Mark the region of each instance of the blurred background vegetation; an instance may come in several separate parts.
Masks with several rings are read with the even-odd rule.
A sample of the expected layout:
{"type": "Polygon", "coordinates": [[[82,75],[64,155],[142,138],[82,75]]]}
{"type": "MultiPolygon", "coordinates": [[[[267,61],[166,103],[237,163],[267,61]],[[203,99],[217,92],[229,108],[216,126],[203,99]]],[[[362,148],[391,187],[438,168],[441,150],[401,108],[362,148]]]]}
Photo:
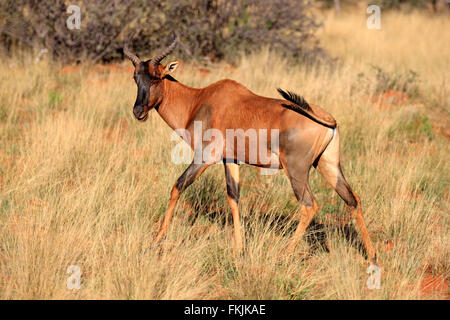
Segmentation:
{"type": "MultiPolygon", "coordinates": [[[[317,1],[299,0],[176,0],[154,1],[132,0],[81,0],[77,1],[51,0],[1,0],[0,5],[0,45],[8,54],[17,49],[33,50],[37,53],[44,49],[54,58],[65,63],[81,62],[87,60],[104,63],[123,58],[122,49],[125,39],[134,32],[134,36],[131,45],[140,55],[149,56],[156,49],[167,44],[171,39],[170,35],[174,30],[181,38],[178,54],[187,59],[214,61],[224,59],[232,63],[237,53],[248,53],[263,46],[269,46],[287,56],[308,60],[328,57],[319,44],[315,34],[322,23],[315,13],[320,9],[335,6],[339,15],[342,6],[356,5],[359,1],[349,0],[321,0],[317,1]],[[68,6],[73,4],[81,7],[81,29],[72,30],[67,29],[66,22],[70,15],[66,10],[68,6]]],[[[438,11],[448,11],[445,1],[415,0],[376,0],[382,9],[392,9],[417,8],[438,11]]]]}

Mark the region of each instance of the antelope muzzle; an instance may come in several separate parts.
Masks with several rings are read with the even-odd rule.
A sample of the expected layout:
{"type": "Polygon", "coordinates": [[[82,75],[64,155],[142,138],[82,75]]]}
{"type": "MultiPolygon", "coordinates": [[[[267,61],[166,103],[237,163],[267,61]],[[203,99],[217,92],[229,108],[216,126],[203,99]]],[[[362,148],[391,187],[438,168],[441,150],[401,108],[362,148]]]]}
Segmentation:
{"type": "Polygon", "coordinates": [[[138,92],[136,101],[133,108],[133,113],[137,120],[141,121],[145,121],[148,117],[149,107],[148,108],[149,92],[150,88],[149,87],[144,85],[140,86],[138,84],[138,92]]]}
{"type": "Polygon", "coordinates": [[[137,120],[142,121],[143,121],[147,120],[148,116],[148,107],[146,106],[142,106],[144,107],[134,107],[133,109],[133,113],[137,120]]]}

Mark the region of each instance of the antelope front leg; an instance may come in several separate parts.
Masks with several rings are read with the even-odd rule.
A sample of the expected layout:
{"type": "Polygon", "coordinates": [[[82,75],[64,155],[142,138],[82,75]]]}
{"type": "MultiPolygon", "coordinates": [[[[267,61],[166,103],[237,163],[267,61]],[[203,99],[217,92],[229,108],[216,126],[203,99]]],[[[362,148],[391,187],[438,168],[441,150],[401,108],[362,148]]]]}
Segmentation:
{"type": "Polygon", "coordinates": [[[243,244],[242,237],[240,221],[239,206],[238,207],[239,199],[239,165],[234,163],[225,163],[225,172],[227,188],[227,199],[232,212],[234,229],[234,237],[236,249],[237,253],[241,253],[243,248],[243,244]]]}
{"type": "Polygon", "coordinates": [[[193,161],[189,166],[179,178],[175,184],[173,185],[170,197],[170,201],[167,209],[161,226],[158,234],[155,241],[158,242],[165,236],[168,230],[170,222],[172,218],[174,210],[180,195],[185,189],[195,181],[209,165],[207,164],[195,164],[193,161]]]}

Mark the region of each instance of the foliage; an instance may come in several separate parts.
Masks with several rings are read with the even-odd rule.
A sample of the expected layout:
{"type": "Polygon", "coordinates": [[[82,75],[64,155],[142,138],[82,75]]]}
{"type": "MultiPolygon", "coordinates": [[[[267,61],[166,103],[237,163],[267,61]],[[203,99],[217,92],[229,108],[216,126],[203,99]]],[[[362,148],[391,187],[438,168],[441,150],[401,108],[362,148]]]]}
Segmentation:
{"type": "MultiPolygon", "coordinates": [[[[372,70],[375,74],[375,84],[374,93],[377,94],[387,92],[390,90],[394,90],[402,92],[414,97],[418,95],[418,87],[419,77],[418,73],[412,70],[409,70],[405,72],[391,72],[383,70],[380,66],[375,65],[371,65],[372,70]]],[[[363,84],[372,85],[373,81],[363,72],[358,74],[359,82],[363,84]]]]}
{"type": "Polygon", "coordinates": [[[26,46],[40,50],[46,48],[52,56],[65,61],[83,61],[87,59],[106,62],[122,57],[122,49],[124,41],[133,32],[132,47],[142,55],[150,55],[154,49],[166,45],[170,38],[171,33],[175,31],[181,38],[181,50],[184,55],[194,58],[207,57],[211,60],[226,58],[232,60],[240,50],[247,52],[265,45],[280,50],[289,56],[308,58],[326,55],[319,47],[314,33],[320,25],[310,12],[311,2],[304,1],[279,0],[275,1],[265,0],[260,1],[252,0],[243,1],[233,0],[178,0],[156,1],[129,0],[111,1],[100,0],[92,1],[84,0],[77,2],[81,9],[81,29],[68,30],[66,22],[70,15],[66,10],[66,1],[8,0],[0,3],[0,41],[9,50],[15,46],[26,46]]]}

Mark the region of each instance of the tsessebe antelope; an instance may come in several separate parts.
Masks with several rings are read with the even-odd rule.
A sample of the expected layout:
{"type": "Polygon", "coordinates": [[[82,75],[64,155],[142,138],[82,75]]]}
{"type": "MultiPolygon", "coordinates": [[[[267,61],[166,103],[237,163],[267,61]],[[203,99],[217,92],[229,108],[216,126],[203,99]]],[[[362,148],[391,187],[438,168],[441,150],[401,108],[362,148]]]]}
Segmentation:
{"type": "MultiPolygon", "coordinates": [[[[376,255],[364,221],[359,197],[351,188],[344,177],[340,165],[339,131],[334,118],[318,106],[310,104],[295,94],[278,89],[284,99],[274,99],[256,95],[235,81],[227,79],[219,81],[201,89],[189,87],[178,82],[168,74],[177,69],[178,61],[171,62],[164,66],[160,62],[175,49],[177,37],[160,55],[144,62],[125,45],[124,54],[135,66],[134,79],[138,87],[137,97],[133,110],[134,116],[140,121],[146,121],[150,109],[155,109],[165,122],[174,130],[184,129],[194,136],[194,121],[201,121],[203,131],[213,128],[222,132],[224,137],[227,129],[244,130],[253,129],[278,130],[277,150],[271,150],[271,136],[267,140],[266,150],[275,161],[277,168],[284,169],[291,183],[295,195],[300,203],[301,214],[299,223],[286,251],[291,253],[300,240],[318,208],[308,182],[310,167],[314,166],[329,183],[350,208],[362,235],[362,239],[369,259],[375,264],[376,255]]],[[[210,165],[219,161],[224,161],[228,201],[232,212],[234,228],[234,238],[236,247],[239,251],[243,248],[238,204],[239,200],[239,163],[246,163],[265,168],[267,164],[257,161],[249,162],[249,146],[245,145],[245,150],[234,148],[232,154],[225,150],[216,153],[214,158],[200,163],[193,161],[172,187],[169,204],[156,240],[161,240],[166,234],[179,196],[210,165]]],[[[194,139],[189,142],[195,157],[196,149],[194,139]]],[[[234,137],[232,141],[225,142],[225,146],[235,144],[234,137]]]]}

